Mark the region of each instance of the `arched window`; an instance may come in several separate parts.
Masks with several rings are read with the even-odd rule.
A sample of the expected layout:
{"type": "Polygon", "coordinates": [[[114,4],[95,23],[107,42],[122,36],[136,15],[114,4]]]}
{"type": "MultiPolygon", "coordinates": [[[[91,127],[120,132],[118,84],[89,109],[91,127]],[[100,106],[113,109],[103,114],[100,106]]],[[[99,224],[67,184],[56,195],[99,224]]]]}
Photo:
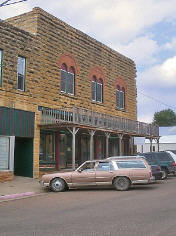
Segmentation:
{"type": "Polygon", "coordinates": [[[103,81],[100,77],[100,79],[97,79],[95,75],[92,77],[92,101],[94,101],[102,103],[103,101],[103,81]]]}
{"type": "Polygon", "coordinates": [[[66,63],[62,64],[61,69],[61,91],[68,94],[74,95],[75,91],[75,71],[74,67],[70,67],[68,70],[66,63]]]}
{"type": "Polygon", "coordinates": [[[118,84],[116,87],[116,105],[118,109],[125,109],[125,88],[124,87],[120,87],[118,84]]]}

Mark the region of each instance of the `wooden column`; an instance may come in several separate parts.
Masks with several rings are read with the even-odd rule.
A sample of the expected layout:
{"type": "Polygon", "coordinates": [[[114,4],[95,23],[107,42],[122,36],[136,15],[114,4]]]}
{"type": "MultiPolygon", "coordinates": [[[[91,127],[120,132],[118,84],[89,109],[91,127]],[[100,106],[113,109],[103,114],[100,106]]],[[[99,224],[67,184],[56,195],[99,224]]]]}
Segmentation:
{"type": "Polygon", "coordinates": [[[59,151],[60,137],[60,132],[57,132],[56,135],[56,167],[58,171],[59,167],[59,156],[60,152],[59,151]]]}
{"type": "Polygon", "coordinates": [[[150,152],[152,152],[152,140],[154,139],[150,138],[150,152]]]}
{"type": "Polygon", "coordinates": [[[69,128],[67,128],[70,132],[72,135],[72,169],[75,169],[75,145],[76,141],[75,143],[76,139],[76,135],[79,130],[79,128],[73,127],[72,130],[69,128]]]}
{"type": "Polygon", "coordinates": [[[106,158],[110,157],[109,156],[109,141],[110,133],[109,132],[105,132],[106,140],[106,158]]]}
{"type": "Polygon", "coordinates": [[[134,153],[134,149],[133,151],[134,147],[133,149],[134,145],[134,139],[131,135],[129,140],[130,146],[130,155],[133,155],[134,153]]]}
{"type": "Polygon", "coordinates": [[[89,130],[90,138],[90,160],[93,160],[93,156],[94,146],[94,141],[93,137],[95,133],[95,131],[93,130],[89,130]]]}
{"type": "Polygon", "coordinates": [[[123,134],[118,134],[119,140],[119,155],[122,156],[122,144],[123,134]]]}
{"type": "Polygon", "coordinates": [[[159,137],[156,139],[157,141],[158,153],[159,151],[159,141],[160,137],[159,137]]]}

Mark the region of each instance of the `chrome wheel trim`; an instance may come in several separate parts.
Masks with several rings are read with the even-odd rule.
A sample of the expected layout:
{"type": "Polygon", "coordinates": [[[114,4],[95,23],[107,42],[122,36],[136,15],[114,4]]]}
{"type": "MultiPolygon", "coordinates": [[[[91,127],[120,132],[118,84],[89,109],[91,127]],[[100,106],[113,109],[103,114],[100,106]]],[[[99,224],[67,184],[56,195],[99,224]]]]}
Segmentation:
{"type": "Polygon", "coordinates": [[[57,179],[51,182],[53,183],[51,184],[53,188],[54,189],[58,191],[62,190],[63,188],[63,182],[62,184],[61,180],[57,179]]]}

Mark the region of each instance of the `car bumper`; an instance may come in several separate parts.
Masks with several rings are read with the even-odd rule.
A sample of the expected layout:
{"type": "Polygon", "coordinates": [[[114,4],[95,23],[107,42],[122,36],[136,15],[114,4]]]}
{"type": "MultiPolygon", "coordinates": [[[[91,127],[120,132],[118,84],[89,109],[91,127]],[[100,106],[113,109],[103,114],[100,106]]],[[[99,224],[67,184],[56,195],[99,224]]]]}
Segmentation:
{"type": "Polygon", "coordinates": [[[159,180],[162,179],[162,172],[158,173],[157,173],[153,175],[155,178],[155,180],[159,180]]]}
{"type": "Polygon", "coordinates": [[[49,187],[49,183],[46,183],[41,180],[39,182],[42,187],[49,187]]]}

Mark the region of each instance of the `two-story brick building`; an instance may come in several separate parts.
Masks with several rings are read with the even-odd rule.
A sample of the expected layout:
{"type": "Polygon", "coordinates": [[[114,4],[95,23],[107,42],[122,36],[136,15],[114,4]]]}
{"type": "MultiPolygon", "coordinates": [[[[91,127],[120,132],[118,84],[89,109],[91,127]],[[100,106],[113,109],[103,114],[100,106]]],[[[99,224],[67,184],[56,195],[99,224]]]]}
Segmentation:
{"type": "Polygon", "coordinates": [[[39,8],[34,8],[32,11],[0,22],[0,119],[1,123],[0,128],[0,179],[11,179],[14,174],[23,176],[38,177],[39,171],[54,170],[64,168],[74,168],[85,160],[103,158],[112,155],[133,154],[133,136],[152,138],[158,137],[158,127],[137,121],[136,82],[136,69],[133,61],[51,15],[39,8]]]}

